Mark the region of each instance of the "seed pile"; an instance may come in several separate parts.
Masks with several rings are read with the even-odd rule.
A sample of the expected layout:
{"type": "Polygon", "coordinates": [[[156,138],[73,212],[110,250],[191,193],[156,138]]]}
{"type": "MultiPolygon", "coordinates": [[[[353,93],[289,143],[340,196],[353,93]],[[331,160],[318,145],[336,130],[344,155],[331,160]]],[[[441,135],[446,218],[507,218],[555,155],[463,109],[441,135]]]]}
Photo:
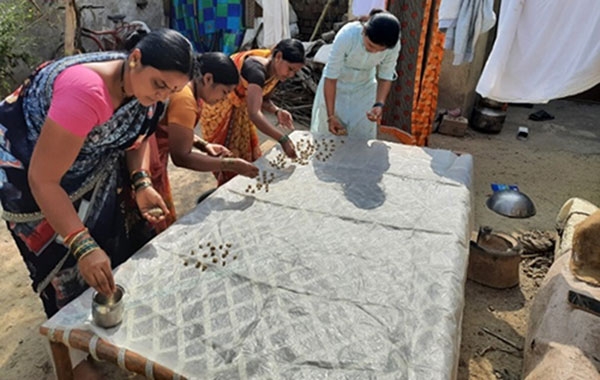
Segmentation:
{"type": "Polygon", "coordinates": [[[205,271],[209,265],[213,265],[226,266],[228,259],[235,260],[239,257],[238,256],[230,252],[232,245],[231,243],[219,244],[218,246],[210,242],[204,244],[200,243],[197,250],[193,248],[188,256],[184,257],[183,265],[185,266],[194,265],[198,270],[205,271]]]}
{"type": "MultiPolygon", "coordinates": [[[[324,162],[331,158],[336,149],[335,140],[323,138],[319,141],[314,141],[308,138],[302,138],[295,145],[296,148],[297,158],[291,160],[292,163],[304,166],[304,165],[308,165],[311,159],[315,159],[324,162]]],[[[268,163],[275,169],[284,169],[287,165],[289,161],[285,153],[279,152],[275,158],[268,163]]],[[[340,144],[344,144],[344,140],[340,140],[340,144]]]]}
{"type": "Polygon", "coordinates": [[[277,154],[277,155],[274,160],[269,160],[269,162],[270,166],[276,169],[283,169],[286,167],[287,163],[287,156],[282,152],[281,152],[277,154]]]}
{"type": "Polygon", "coordinates": [[[256,177],[256,183],[254,186],[249,184],[244,192],[253,194],[258,191],[262,190],[264,188],[265,192],[269,192],[269,185],[274,179],[275,174],[271,172],[262,171],[260,175],[256,177]]]}
{"type": "MultiPolygon", "coordinates": [[[[315,146],[316,150],[315,159],[324,162],[328,160],[332,155],[336,148],[335,144],[335,140],[331,139],[329,141],[324,138],[319,142],[315,142],[315,146]]],[[[342,145],[344,142],[342,139],[341,141],[342,145]]]]}
{"type": "Polygon", "coordinates": [[[312,140],[308,139],[300,139],[296,144],[295,149],[296,147],[297,158],[292,160],[292,162],[303,166],[308,164],[311,158],[317,149],[318,143],[314,144],[312,140]]]}

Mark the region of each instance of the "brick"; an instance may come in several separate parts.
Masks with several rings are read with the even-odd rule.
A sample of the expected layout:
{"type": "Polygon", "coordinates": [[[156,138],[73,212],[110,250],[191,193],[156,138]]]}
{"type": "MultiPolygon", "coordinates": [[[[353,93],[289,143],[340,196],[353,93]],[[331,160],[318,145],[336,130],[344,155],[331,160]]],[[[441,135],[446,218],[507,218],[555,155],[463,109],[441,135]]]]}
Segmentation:
{"type": "Polygon", "coordinates": [[[439,127],[438,132],[445,135],[449,135],[459,137],[464,137],[465,133],[468,126],[468,119],[461,116],[457,117],[453,117],[448,115],[444,115],[439,127]]]}

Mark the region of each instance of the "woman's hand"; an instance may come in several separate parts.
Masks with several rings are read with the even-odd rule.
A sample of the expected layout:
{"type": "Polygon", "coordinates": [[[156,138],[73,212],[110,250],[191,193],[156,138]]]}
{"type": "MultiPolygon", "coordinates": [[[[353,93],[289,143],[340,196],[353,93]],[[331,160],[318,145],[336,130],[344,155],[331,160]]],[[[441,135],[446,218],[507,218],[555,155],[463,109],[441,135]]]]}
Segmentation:
{"type": "Polygon", "coordinates": [[[328,119],[328,128],[331,133],[335,135],[340,136],[347,135],[347,132],[345,128],[341,123],[337,117],[338,116],[333,116],[328,119]]]}
{"type": "Polygon", "coordinates": [[[110,259],[102,249],[99,248],[80,258],[77,264],[79,271],[86,283],[100,293],[106,296],[111,296],[116,290],[115,282],[112,272],[110,259]]]}
{"type": "Polygon", "coordinates": [[[231,166],[233,171],[239,174],[247,177],[254,178],[259,175],[259,169],[253,164],[243,159],[239,158],[232,158],[233,161],[231,166]]]}
{"type": "Polygon", "coordinates": [[[151,186],[149,186],[137,191],[135,195],[136,202],[143,217],[151,223],[156,223],[164,220],[165,216],[169,214],[168,208],[166,206],[163,199],[157,191],[151,186]]]}
{"type": "Polygon", "coordinates": [[[216,157],[231,157],[232,155],[231,151],[223,145],[211,143],[209,143],[205,145],[206,153],[211,156],[216,157]]]}
{"type": "Polygon", "coordinates": [[[291,113],[283,109],[279,108],[277,112],[277,119],[279,124],[287,130],[290,131],[294,131],[293,118],[291,114],[291,113]]]}
{"type": "Polygon", "coordinates": [[[373,121],[371,122],[376,122],[381,119],[382,115],[382,106],[375,106],[369,111],[368,111],[366,115],[368,120],[373,121]]]}
{"type": "Polygon", "coordinates": [[[294,144],[293,144],[292,140],[288,139],[286,139],[281,145],[285,153],[289,158],[293,159],[297,158],[297,155],[294,144]]]}

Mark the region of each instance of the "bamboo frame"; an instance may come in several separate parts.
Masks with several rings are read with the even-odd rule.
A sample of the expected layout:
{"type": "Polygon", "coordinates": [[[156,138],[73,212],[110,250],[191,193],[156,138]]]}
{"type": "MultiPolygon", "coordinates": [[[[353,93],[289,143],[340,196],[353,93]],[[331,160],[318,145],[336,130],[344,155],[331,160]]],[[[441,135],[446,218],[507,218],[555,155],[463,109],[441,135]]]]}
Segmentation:
{"type": "Polygon", "coordinates": [[[77,21],[76,6],[75,0],[65,0],[64,4],[65,6],[65,17],[64,40],[64,51],[65,55],[73,55],[75,52],[75,41],[76,37],[77,21]]]}
{"type": "Polygon", "coordinates": [[[54,363],[58,380],[73,380],[73,370],[68,348],[73,348],[90,353],[94,357],[100,360],[110,362],[128,371],[158,380],[168,380],[175,379],[186,380],[187,378],[130,350],[119,348],[101,338],[89,331],[77,329],[68,330],[58,329],[50,329],[44,326],[40,326],[40,333],[49,339],[54,363]],[[95,353],[90,351],[90,346],[94,344],[95,339],[95,353]],[[67,334],[67,342],[64,341],[67,334]]]}

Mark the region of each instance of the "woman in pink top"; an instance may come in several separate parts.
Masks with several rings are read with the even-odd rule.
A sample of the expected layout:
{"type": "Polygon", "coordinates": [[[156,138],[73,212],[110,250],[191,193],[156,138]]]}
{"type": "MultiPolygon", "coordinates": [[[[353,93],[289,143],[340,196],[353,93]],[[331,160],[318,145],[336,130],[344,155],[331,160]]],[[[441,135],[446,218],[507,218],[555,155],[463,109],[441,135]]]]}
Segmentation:
{"type": "Polygon", "coordinates": [[[148,171],[148,154],[146,138],[153,130],[161,111],[160,102],[184,87],[191,77],[193,66],[192,46],[187,39],[174,30],[155,30],[137,41],[128,53],[106,52],[77,55],[49,63],[37,69],[24,85],[0,104],[0,198],[9,229],[30,272],[34,290],[40,295],[47,315],[51,315],[90,286],[108,296],[115,291],[112,269],[127,259],[154,235],[149,223],[161,220],[168,211],[161,197],[152,187],[148,171]]]}

